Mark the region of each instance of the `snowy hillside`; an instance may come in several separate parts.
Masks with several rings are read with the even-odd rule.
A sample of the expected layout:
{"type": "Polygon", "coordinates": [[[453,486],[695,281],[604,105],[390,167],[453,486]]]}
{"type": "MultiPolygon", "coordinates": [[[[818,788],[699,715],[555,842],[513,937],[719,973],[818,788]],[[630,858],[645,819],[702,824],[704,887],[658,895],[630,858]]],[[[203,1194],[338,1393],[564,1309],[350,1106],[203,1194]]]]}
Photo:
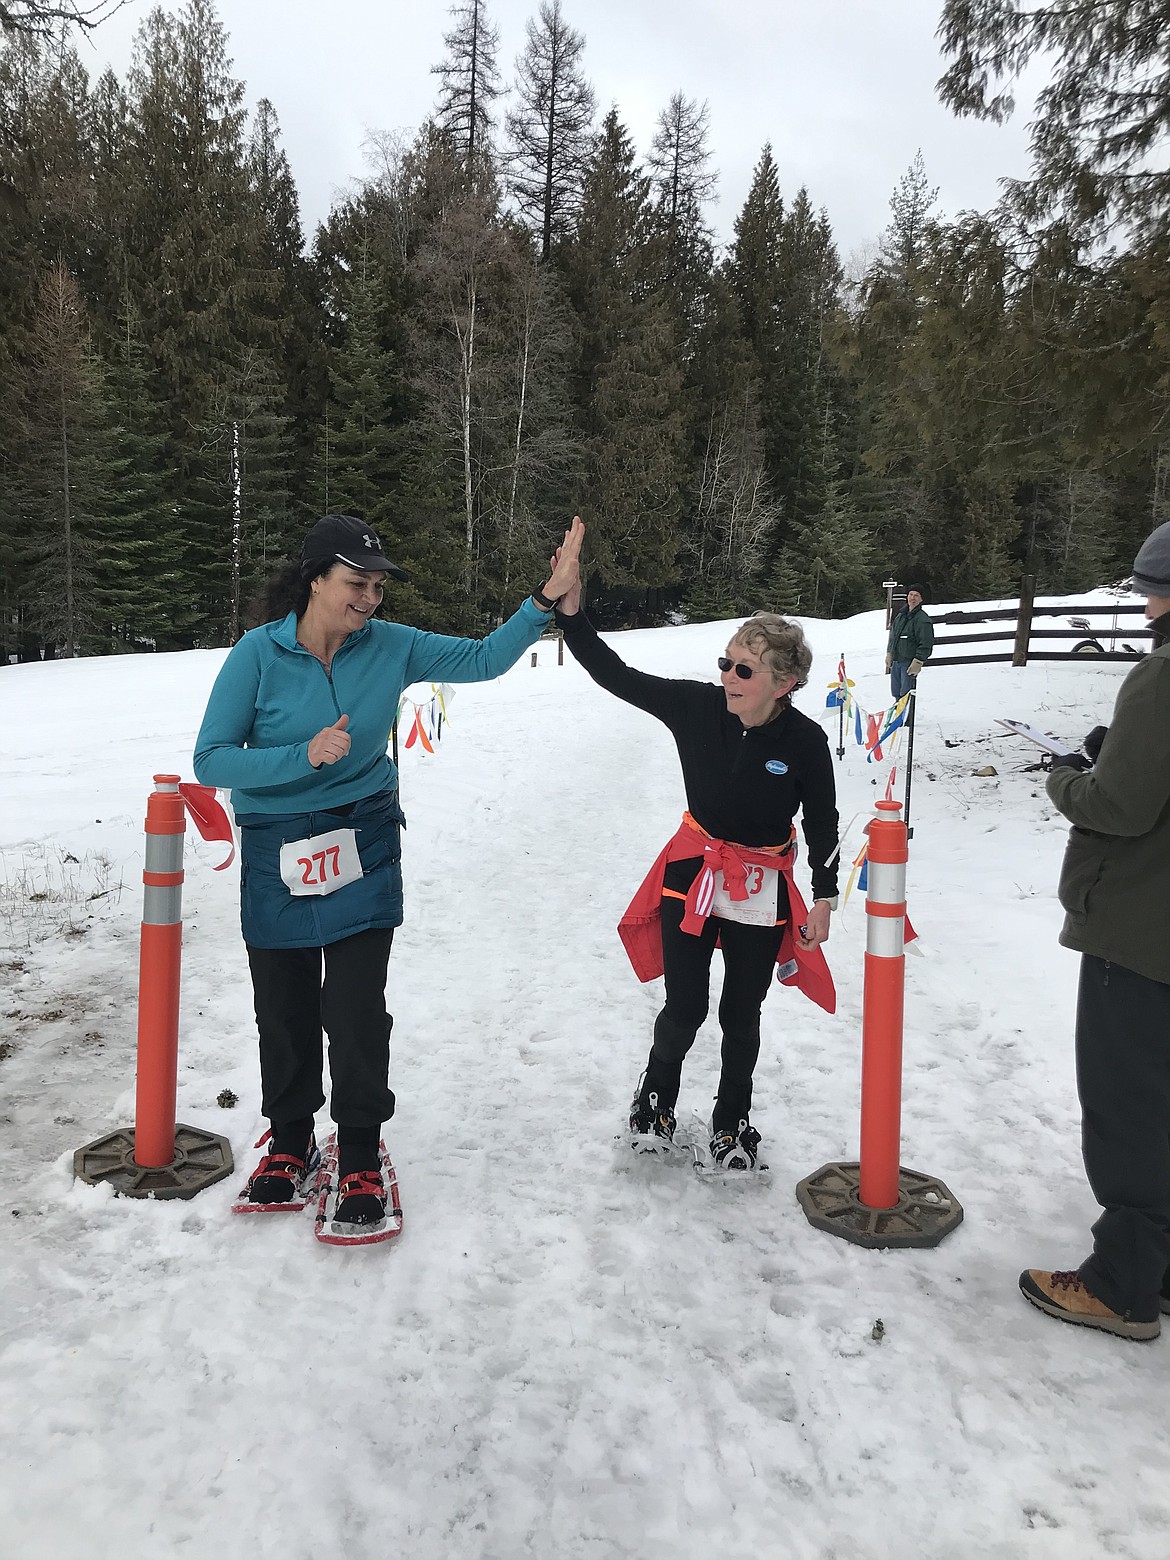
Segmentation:
{"type": "MultiPolygon", "coordinates": [[[[1096,1213],[1080,1165],[1071,1037],[1076,958],[1058,947],[1055,889],[1066,827],[1047,802],[1031,746],[994,725],[997,715],[1030,721],[1074,741],[1110,715],[1123,663],[929,668],[920,680],[908,894],[924,957],[907,959],[903,1164],[942,1176],[965,1206],[965,1222],[932,1252],[868,1252],[810,1228],[794,1185],[827,1161],[857,1157],[864,908],[855,896],[826,947],[841,999],[832,1019],[780,986],[767,999],[754,1114],[774,1173],[769,1183],[718,1184],[614,1150],[662,990],[636,982],[614,931],[619,915],[683,809],[677,762],[666,730],[603,693],[547,642],[496,683],[459,689],[437,751],[402,754],[407,922],[395,940],[389,986],[399,1113],[389,1129],[407,1223],[397,1244],[343,1252],[315,1245],[309,1221],[229,1217],[261,1129],[251,994],[237,920],[235,870],[212,872],[221,854],[189,833],[178,1119],[230,1137],[238,1173],[189,1202],[133,1202],[72,1182],[73,1150],[132,1118],[143,811],[154,771],[190,772],[193,737],[222,651],[4,668],[0,682],[0,1560],[147,1560],[211,1554],[223,1560],[631,1560],[660,1555],[687,1560],[1166,1560],[1170,1514],[1165,1452],[1170,1340],[1141,1347],[1045,1319],[1017,1295],[1020,1268],[1076,1266],[1096,1213]]],[[[818,658],[800,706],[837,732],[823,699],[842,651],[865,709],[887,705],[881,613],[806,626],[818,658]]],[[[624,659],[665,675],[713,678],[729,624],[612,635],[624,659]]],[[[838,769],[842,821],[867,814],[887,777],[850,741],[838,769]]],[[[710,1110],[719,1057],[710,1019],[685,1069],[679,1120],[710,1110]]]]}

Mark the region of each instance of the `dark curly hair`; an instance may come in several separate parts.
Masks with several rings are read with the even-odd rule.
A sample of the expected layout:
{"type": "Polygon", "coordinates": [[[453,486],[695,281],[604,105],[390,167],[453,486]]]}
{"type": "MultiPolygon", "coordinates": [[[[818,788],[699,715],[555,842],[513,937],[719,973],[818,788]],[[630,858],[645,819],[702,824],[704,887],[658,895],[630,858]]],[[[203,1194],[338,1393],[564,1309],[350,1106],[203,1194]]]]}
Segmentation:
{"type": "Polygon", "coordinates": [[[296,562],[287,565],[270,577],[261,587],[251,606],[248,616],[248,627],[255,627],[264,623],[281,620],[291,611],[299,618],[305,613],[310,597],[312,580],[329,574],[336,565],[336,560],[322,560],[311,564],[296,562]]]}

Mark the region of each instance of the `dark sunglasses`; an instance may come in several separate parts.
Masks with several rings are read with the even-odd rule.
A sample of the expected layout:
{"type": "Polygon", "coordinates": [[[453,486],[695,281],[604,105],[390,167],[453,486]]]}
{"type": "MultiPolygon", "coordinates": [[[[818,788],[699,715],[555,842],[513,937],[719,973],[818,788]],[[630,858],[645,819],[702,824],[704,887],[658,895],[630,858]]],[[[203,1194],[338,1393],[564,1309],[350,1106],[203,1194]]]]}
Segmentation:
{"type": "Polygon", "coordinates": [[[736,676],[743,680],[751,679],[756,669],[743,663],[734,663],[728,658],[720,655],[717,659],[717,664],[721,674],[734,669],[736,676]]]}

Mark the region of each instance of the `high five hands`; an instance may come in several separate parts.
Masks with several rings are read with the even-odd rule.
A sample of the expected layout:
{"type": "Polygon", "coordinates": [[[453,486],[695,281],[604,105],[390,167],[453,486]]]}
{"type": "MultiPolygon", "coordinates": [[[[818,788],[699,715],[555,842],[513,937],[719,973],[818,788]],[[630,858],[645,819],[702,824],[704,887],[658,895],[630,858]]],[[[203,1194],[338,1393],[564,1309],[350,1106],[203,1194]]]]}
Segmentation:
{"type": "Polygon", "coordinates": [[[565,531],[563,540],[550,559],[550,573],[548,581],[542,588],[542,594],[548,599],[557,601],[561,609],[571,615],[580,609],[580,590],[579,559],[586,528],[579,516],[574,516],[570,527],[565,531]]]}
{"type": "Polygon", "coordinates": [[[564,534],[564,539],[550,560],[550,579],[543,589],[543,593],[548,599],[557,599],[559,610],[568,615],[573,616],[580,610],[581,588],[579,569],[580,552],[585,532],[585,527],[579,516],[575,516],[570,527],[564,534]]]}

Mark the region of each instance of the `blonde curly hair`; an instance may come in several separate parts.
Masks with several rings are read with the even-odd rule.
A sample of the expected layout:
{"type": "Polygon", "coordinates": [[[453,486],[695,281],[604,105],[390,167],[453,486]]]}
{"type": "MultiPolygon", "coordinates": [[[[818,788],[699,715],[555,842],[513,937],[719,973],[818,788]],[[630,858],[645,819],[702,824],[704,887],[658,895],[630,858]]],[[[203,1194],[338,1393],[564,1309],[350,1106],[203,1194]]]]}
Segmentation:
{"type": "Polygon", "coordinates": [[[802,688],[807,683],[812,664],[812,651],[799,625],[771,612],[758,611],[736,631],[732,642],[742,643],[758,655],[778,682],[796,678],[795,688],[802,688]]]}

